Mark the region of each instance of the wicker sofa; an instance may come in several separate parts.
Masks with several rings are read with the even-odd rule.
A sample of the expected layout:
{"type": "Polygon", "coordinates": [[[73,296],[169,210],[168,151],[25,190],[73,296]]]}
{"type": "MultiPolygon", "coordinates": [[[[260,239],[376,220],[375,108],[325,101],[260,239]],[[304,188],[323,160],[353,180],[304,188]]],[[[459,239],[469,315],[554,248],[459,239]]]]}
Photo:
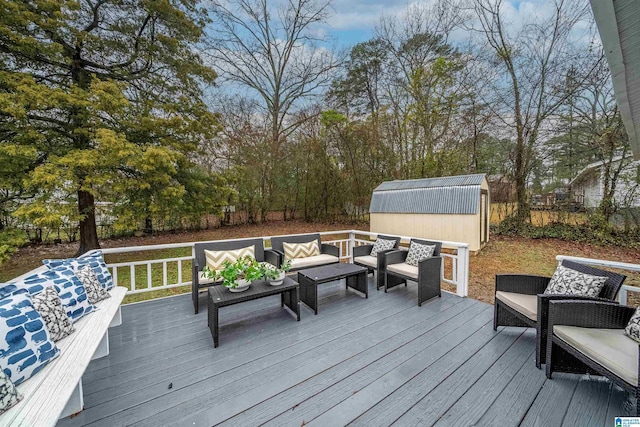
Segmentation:
{"type": "Polygon", "coordinates": [[[340,262],[339,253],[339,248],[333,245],[321,243],[321,238],[319,233],[312,234],[294,235],[280,236],[271,238],[271,250],[278,255],[277,265],[281,265],[285,258],[284,243],[307,243],[317,241],[318,247],[321,250],[319,255],[302,258],[296,258],[291,260],[291,271],[296,271],[308,268],[324,265],[338,263],[340,262]]]}
{"type": "Polygon", "coordinates": [[[584,300],[613,301],[627,276],[566,260],[562,260],[563,266],[583,273],[598,276],[604,276],[609,277],[597,298],[569,295],[545,295],[544,293],[551,278],[549,277],[511,274],[507,275],[496,275],[494,314],[494,331],[499,326],[515,326],[536,328],[537,332],[536,345],[536,366],[540,369],[546,358],[547,331],[548,313],[550,301],[567,300],[584,300]]]}
{"type": "Polygon", "coordinates": [[[279,255],[273,251],[268,249],[264,250],[264,243],[262,238],[254,238],[252,239],[242,239],[230,241],[216,241],[212,242],[196,243],[194,247],[194,257],[192,261],[192,297],[195,313],[199,313],[199,289],[210,287],[220,283],[203,277],[202,269],[206,264],[205,250],[214,251],[231,251],[253,246],[255,259],[259,262],[267,262],[273,265],[279,265],[279,255]]]}
{"type": "Polygon", "coordinates": [[[634,308],[620,305],[610,302],[564,300],[566,301],[552,301],[549,305],[548,332],[546,351],[546,376],[551,379],[554,372],[561,372],[581,374],[592,374],[606,377],[634,395],[636,399],[636,415],[640,415],[640,390],[638,382],[638,371],[640,363],[639,350],[639,343],[624,334],[624,329],[635,311],[634,308]]]}
{"type": "Polygon", "coordinates": [[[441,284],[442,258],[440,255],[442,245],[441,242],[437,242],[415,239],[410,240],[422,245],[428,245],[435,246],[435,250],[432,257],[423,260],[419,262],[417,267],[406,264],[407,250],[403,250],[391,251],[384,254],[384,260],[383,267],[385,272],[384,277],[384,287],[385,293],[391,288],[403,284],[407,285],[407,280],[415,281],[418,285],[418,307],[424,302],[432,298],[441,296],[441,284]]]}
{"type": "Polygon", "coordinates": [[[352,249],[353,259],[353,264],[359,265],[367,268],[370,274],[377,271],[377,279],[376,288],[379,289],[384,286],[385,271],[384,258],[385,253],[398,249],[401,238],[393,236],[378,235],[377,238],[396,241],[393,249],[379,251],[376,256],[371,256],[371,251],[374,245],[372,244],[366,244],[358,246],[354,246],[352,249]]]}

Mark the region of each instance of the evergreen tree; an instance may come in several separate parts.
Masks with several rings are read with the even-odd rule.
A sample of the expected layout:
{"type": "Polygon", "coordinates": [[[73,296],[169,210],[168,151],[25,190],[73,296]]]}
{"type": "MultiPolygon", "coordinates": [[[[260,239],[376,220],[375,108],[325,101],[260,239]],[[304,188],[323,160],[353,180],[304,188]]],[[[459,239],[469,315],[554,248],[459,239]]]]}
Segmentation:
{"type": "Polygon", "coordinates": [[[160,195],[165,205],[183,196],[184,188],[175,177],[201,139],[211,137],[216,128],[216,120],[201,100],[203,85],[214,83],[215,74],[203,64],[195,49],[202,36],[208,17],[197,1],[161,0],[0,0],[0,168],[5,169],[19,159],[21,167],[14,173],[21,178],[22,187],[10,190],[15,195],[25,190],[34,196],[30,203],[21,205],[16,214],[35,223],[54,224],[63,216],[80,222],[80,253],[98,247],[95,200],[111,200],[116,195],[133,194],[142,189],[160,195]]]}

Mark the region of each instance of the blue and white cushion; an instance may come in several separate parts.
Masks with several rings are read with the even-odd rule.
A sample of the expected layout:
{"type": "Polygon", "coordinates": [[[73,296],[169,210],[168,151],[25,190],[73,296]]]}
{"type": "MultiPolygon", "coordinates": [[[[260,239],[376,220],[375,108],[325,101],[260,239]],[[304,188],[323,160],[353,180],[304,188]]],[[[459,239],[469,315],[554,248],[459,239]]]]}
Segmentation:
{"type": "Polygon", "coordinates": [[[59,267],[41,272],[15,282],[15,285],[20,289],[26,289],[31,295],[35,295],[41,292],[49,286],[55,286],[67,314],[74,322],[84,315],[93,311],[96,307],[89,302],[84,286],[71,269],[67,267],[59,267]]]}
{"type": "Polygon", "coordinates": [[[104,260],[102,251],[95,251],[92,254],[78,258],[58,259],[49,259],[43,260],[43,264],[50,269],[60,271],[64,266],[74,273],[86,265],[89,265],[95,273],[103,288],[110,291],[113,287],[113,282],[112,277],[104,260]]]}
{"type": "Polygon", "coordinates": [[[13,282],[7,283],[0,283],[0,299],[4,298],[11,295],[22,293],[28,293],[28,290],[24,288],[13,282]]]}
{"type": "Polygon", "coordinates": [[[25,289],[29,294],[34,295],[39,293],[43,291],[47,286],[52,286],[54,282],[58,277],[58,275],[53,273],[49,270],[45,270],[15,281],[13,284],[19,289],[25,289]]]}
{"type": "Polygon", "coordinates": [[[34,375],[45,365],[59,355],[59,350],[52,341],[44,321],[40,314],[36,311],[28,294],[23,294],[12,295],[0,300],[0,365],[5,373],[16,386],[34,375]]]}
{"type": "MultiPolygon", "coordinates": [[[[61,276],[61,280],[57,280],[54,286],[61,300],[67,315],[74,323],[83,316],[90,313],[96,309],[96,306],[90,303],[86,290],[82,282],[74,275],[65,277],[61,276]]],[[[55,271],[56,273],[63,274],[63,273],[55,271]]]]}

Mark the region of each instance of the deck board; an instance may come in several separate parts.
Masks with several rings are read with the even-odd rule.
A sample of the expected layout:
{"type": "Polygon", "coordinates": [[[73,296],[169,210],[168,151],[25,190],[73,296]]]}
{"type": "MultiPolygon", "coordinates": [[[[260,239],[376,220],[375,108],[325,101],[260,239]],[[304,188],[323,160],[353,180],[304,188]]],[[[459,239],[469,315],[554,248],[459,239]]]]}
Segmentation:
{"type": "Polygon", "coordinates": [[[534,366],[535,331],[518,328],[501,328],[495,333],[491,326],[493,306],[448,294],[418,307],[416,285],[395,288],[387,294],[377,290],[370,276],[368,300],[344,288],[344,281],[320,286],[320,314],[301,308],[301,322],[296,322],[288,311],[282,309],[276,296],[221,309],[220,347],[215,350],[207,325],[206,300],[201,296],[201,312],[194,316],[190,294],[122,307],[123,324],[110,332],[110,356],[92,362],[84,378],[85,410],[73,418],[61,419],[58,426],[190,425],[194,426],[313,425],[480,425],[607,425],[616,416],[634,411],[626,392],[600,379],[557,373],[551,381],[534,366]]]}

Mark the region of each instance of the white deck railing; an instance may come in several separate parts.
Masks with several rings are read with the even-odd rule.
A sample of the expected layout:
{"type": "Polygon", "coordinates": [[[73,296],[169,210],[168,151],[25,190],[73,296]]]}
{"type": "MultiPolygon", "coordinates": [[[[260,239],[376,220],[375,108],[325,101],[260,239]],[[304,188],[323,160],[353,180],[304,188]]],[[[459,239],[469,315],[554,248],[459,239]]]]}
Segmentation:
{"type": "MultiPolygon", "coordinates": [[[[168,258],[149,259],[108,263],[113,276],[114,283],[128,288],[130,294],[162,290],[191,285],[191,261],[194,255],[194,245],[201,242],[178,243],[102,249],[104,255],[113,255],[140,252],[151,252],[172,249],[182,249],[191,251],[191,255],[168,258]]],[[[468,296],[469,250],[468,244],[464,243],[442,241],[443,247],[447,249],[447,253],[443,253],[442,281],[456,286],[456,295],[468,296]]],[[[377,233],[355,230],[339,230],[318,233],[322,236],[345,235],[342,239],[323,240],[323,243],[333,244],[339,248],[341,261],[352,261],[352,247],[372,242],[366,238],[377,236],[377,233]]],[[[401,236],[404,244],[409,242],[411,236],[401,236]]],[[[262,236],[266,244],[273,236],[262,236]]],[[[236,241],[244,239],[225,239],[229,241],[236,241]]]]}
{"type": "MultiPolygon", "coordinates": [[[[563,260],[567,260],[582,263],[588,265],[599,267],[605,267],[613,269],[622,270],[636,273],[640,273],[640,265],[636,264],[605,260],[587,258],[559,255],[555,257],[559,263],[563,260]]],[[[631,286],[623,284],[618,294],[618,301],[625,306],[627,303],[627,292],[633,292],[640,293],[640,287],[631,286]]]]}

